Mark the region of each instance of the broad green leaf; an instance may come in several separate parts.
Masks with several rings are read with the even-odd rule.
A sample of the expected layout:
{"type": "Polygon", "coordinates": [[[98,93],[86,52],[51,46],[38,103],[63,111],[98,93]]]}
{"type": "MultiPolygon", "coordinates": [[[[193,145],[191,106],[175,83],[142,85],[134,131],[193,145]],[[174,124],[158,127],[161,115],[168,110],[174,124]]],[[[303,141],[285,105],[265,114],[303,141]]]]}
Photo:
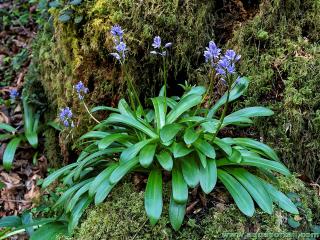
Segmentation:
{"type": "Polygon", "coordinates": [[[207,163],[206,156],[198,150],[196,150],[198,156],[202,166],[204,167],[202,168],[206,168],[207,167],[207,163]]]}
{"type": "Polygon", "coordinates": [[[200,180],[199,177],[199,167],[197,162],[194,157],[195,156],[186,156],[181,159],[181,167],[184,179],[187,184],[192,188],[196,187],[198,184],[200,180]]]}
{"type": "Polygon", "coordinates": [[[217,170],[216,161],[217,160],[208,158],[209,159],[205,159],[207,163],[205,169],[202,164],[201,166],[200,164],[200,175],[199,173],[200,179],[200,185],[203,191],[207,194],[209,194],[214,188],[216,184],[217,180],[217,170]]]}
{"type": "Polygon", "coordinates": [[[186,211],[186,203],[180,204],[175,202],[172,195],[171,195],[169,207],[169,217],[171,225],[173,228],[173,229],[177,231],[181,226],[183,222],[186,211]]]}
{"type": "Polygon", "coordinates": [[[194,86],[196,87],[192,87],[190,91],[189,91],[185,94],[184,94],[182,98],[184,98],[189,95],[194,94],[201,96],[206,92],[206,88],[202,86],[194,86]]]}
{"type": "Polygon", "coordinates": [[[112,173],[109,179],[110,183],[113,184],[117,183],[118,182],[130,171],[139,163],[139,161],[138,157],[134,157],[134,158],[127,162],[119,165],[112,173]]]}
{"type": "Polygon", "coordinates": [[[101,183],[97,189],[94,200],[95,204],[96,205],[97,205],[103,202],[115,185],[116,184],[110,184],[109,179],[104,179],[102,183],[101,183]]]}
{"type": "Polygon", "coordinates": [[[173,166],[173,160],[169,152],[165,150],[162,151],[158,154],[156,156],[158,161],[163,168],[168,171],[171,171],[173,166]]]}
{"type": "Polygon", "coordinates": [[[197,149],[202,153],[208,157],[214,159],[215,159],[216,155],[214,147],[207,142],[203,140],[199,139],[193,143],[193,146],[197,149]]]}
{"type": "Polygon", "coordinates": [[[182,143],[178,143],[174,142],[172,147],[172,151],[174,158],[177,158],[182,157],[187,155],[194,150],[192,148],[188,148],[182,143]]]}
{"type": "Polygon", "coordinates": [[[60,124],[54,121],[49,121],[51,122],[47,122],[47,125],[52,127],[53,128],[58,131],[62,131],[63,130],[60,124]]]}
{"type": "Polygon", "coordinates": [[[190,144],[194,143],[198,138],[200,134],[197,132],[192,128],[188,128],[185,132],[183,138],[184,138],[184,142],[189,145],[190,144]]]}
{"type": "Polygon", "coordinates": [[[234,138],[235,143],[241,146],[247,147],[255,149],[262,151],[265,155],[276,161],[280,161],[279,157],[277,155],[274,150],[267,145],[258,141],[248,138],[234,138]]]}
{"type": "Polygon", "coordinates": [[[184,113],[191,108],[197,105],[201,102],[202,98],[200,95],[195,94],[191,94],[181,99],[175,107],[171,110],[167,116],[166,121],[168,124],[172,123],[177,119],[184,113]]]}
{"type": "Polygon", "coordinates": [[[16,129],[10,125],[9,124],[1,123],[0,124],[0,129],[3,130],[7,131],[8,132],[16,132],[16,129]]]}
{"type": "Polygon", "coordinates": [[[109,133],[101,131],[91,131],[89,132],[88,132],[80,137],[79,140],[81,140],[89,138],[96,138],[101,139],[109,135],[109,133]]]}
{"type": "Polygon", "coordinates": [[[264,169],[271,170],[278,172],[286,176],[290,175],[290,172],[282,163],[265,159],[263,158],[251,156],[245,156],[247,157],[243,157],[242,161],[239,163],[234,163],[226,159],[220,159],[217,163],[218,166],[233,165],[242,165],[253,166],[264,169]]]}
{"type": "Polygon", "coordinates": [[[72,17],[68,14],[61,14],[60,16],[59,14],[58,20],[63,23],[64,23],[68,22],[71,18],[72,17]]]}
{"type": "Polygon", "coordinates": [[[15,137],[15,135],[9,134],[0,134],[0,141],[9,139],[15,137]]]}
{"type": "Polygon", "coordinates": [[[49,175],[48,177],[44,179],[42,186],[42,188],[46,188],[47,187],[58,178],[64,174],[68,171],[69,172],[70,170],[78,165],[78,163],[73,163],[71,164],[61,168],[58,170],[49,175]]]}
{"type": "Polygon", "coordinates": [[[67,225],[66,225],[61,222],[52,222],[44,225],[37,229],[32,235],[30,239],[31,240],[45,240],[43,239],[50,240],[56,240],[59,235],[68,235],[68,232],[67,225]]]}
{"type": "Polygon", "coordinates": [[[68,202],[66,208],[66,210],[64,211],[68,212],[72,211],[72,210],[75,206],[79,200],[81,196],[88,192],[89,189],[92,182],[89,182],[87,183],[80,188],[72,197],[68,202]]]}
{"type": "Polygon", "coordinates": [[[110,107],[104,106],[99,106],[95,107],[91,109],[91,113],[93,113],[99,111],[109,111],[119,113],[120,111],[118,109],[110,107]]]}
{"type": "Polygon", "coordinates": [[[109,116],[109,117],[105,122],[105,123],[118,124],[123,124],[139,130],[143,132],[149,136],[153,138],[157,138],[158,137],[157,134],[150,129],[145,125],[136,119],[125,115],[122,115],[114,113],[109,116]]]}
{"type": "Polygon", "coordinates": [[[203,128],[205,132],[214,133],[218,130],[219,122],[221,122],[215,119],[210,119],[212,120],[201,123],[201,127],[203,128]]]}
{"type": "Polygon", "coordinates": [[[255,210],[254,205],[254,203],[251,197],[247,191],[236,179],[226,172],[220,169],[217,170],[219,180],[223,183],[233,198],[236,204],[240,210],[242,212],[246,215],[250,217],[253,216],[255,210]]]}
{"type": "Polygon", "coordinates": [[[287,221],[289,223],[287,224],[291,226],[289,227],[296,228],[300,227],[301,224],[293,218],[291,217],[289,217],[287,221]]]}
{"type": "Polygon", "coordinates": [[[6,148],[3,154],[3,163],[4,169],[8,171],[9,170],[11,169],[15,154],[16,150],[20,143],[22,139],[21,137],[18,137],[11,139],[6,148]]]}
{"type": "Polygon", "coordinates": [[[74,185],[64,192],[56,202],[54,205],[54,207],[57,207],[65,203],[74,193],[76,191],[84,185],[93,180],[94,179],[90,178],[80,182],[79,183],[74,185]]]}
{"type": "Polygon", "coordinates": [[[263,182],[266,189],[270,195],[273,202],[279,206],[282,209],[290,213],[295,214],[299,214],[299,212],[297,208],[292,202],[286,195],[279,191],[273,186],[265,181],[261,179],[259,180],[263,182]]]}
{"type": "Polygon", "coordinates": [[[275,113],[271,110],[267,108],[263,107],[249,107],[242,109],[232,113],[230,115],[226,116],[226,118],[239,117],[244,117],[248,118],[253,117],[270,116],[274,114],[275,113]]]}
{"type": "Polygon", "coordinates": [[[163,142],[168,142],[172,140],[183,127],[182,125],[175,123],[171,124],[169,124],[164,126],[160,131],[160,137],[163,142]]]}
{"type": "Polygon", "coordinates": [[[179,166],[175,166],[172,170],[172,192],[174,201],[179,204],[184,204],[187,202],[188,198],[188,188],[187,184],[184,179],[181,170],[177,167],[179,166]]]}
{"type": "Polygon", "coordinates": [[[272,214],[273,210],[272,201],[269,194],[266,190],[263,183],[255,176],[244,169],[238,168],[236,169],[228,169],[227,171],[230,173],[245,187],[252,197],[262,210],[269,214],[272,214]]]}
{"type": "Polygon", "coordinates": [[[0,219],[0,228],[11,227],[17,227],[23,224],[22,223],[22,222],[20,217],[16,216],[5,216],[0,219]]]}
{"type": "Polygon", "coordinates": [[[231,156],[232,154],[232,149],[230,145],[221,139],[220,139],[216,137],[215,136],[214,142],[217,146],[223,150],[227,155],[231,156]]]}
{"type": "MultiPolygon", "coordinates": [[[[245,91],[247,90],[249,82],[247,78],[243,77],[242,77],[231,86],[231,89],[229,98],[229,102],[231,102],[242,96],[245,91]]],[[[215,104],[210,110],[207,116],[208,118],[212,118],[219,109],[220,107],[224,105],[227,99],[227,93],[225,93],[215,104]]]]}
{"type": "Polygon", "coordinates": [[[149,219],[152,226],[156,224],[160,217],[162,212],[163,203],[162,196],[162,177],[161,170],[157,169],[153,169],[150,173],[148,179],[147,185],[146,187],[144,201],[145,199],[145,207],[146,213],[149,219]]]}
{"type": "Polygon", "coordinates": [[[254,122],[249,118],[245,117],[230,116],[232,117],[225,117],[224,122],[223,120],[222,128],[228,125],[244,126],[248,126],[254,122]]]}
{"type": "Polygon", "coordinates": [[[37,148],[38,144],[38,136],[36,132],[25,132],[25,135],[28,141],[33,148],[37,148]]]}
{"type": "Polygon", "coordinates": [[[139,161],[141,165],[142,166],[146,168],[150,166],[153,161],[155,153],[157,146],[156,144],[148,144],[150,145],[146,145],[140,152],[139,157],[139,161]]]}
{"type": "Polygon", "coordinates": [[[118,104],[118,109],[121,114],[124,115],[134,118],[136,118],[136,116],[132,109],[131,109],[129,105],[125,100],[126,99],[120,99],[119,103],[118,104]]]}
{"type": "Polygon", "coordinates": [[[137,156],[137,155],[140,151],[142,149],[147,145],[154,141],[154,139],[147,139],[149,140],[144,140],[133,145],[132,145],[123,151],[120,156],[120,162],[123,163],[130,161],[133,158],[137,156]]]}
{"type": "Polygon", "coordinates": [[[89,196],[91,197],[96,193],[99,186],[105,179],[109,179],[109,178],[111,174],[115,169],[117,166],[116,164],[112,164],[95,177],[91,184],[89,188],[89,196]]]}
{"type": "Polygon", "coordinates": [[[166,101],[164,97],[157,97],[151,99],[152,101],[155,113],[155,119],[157,126],[158,132],[164,125],[165,127],[166,113],[167,110],[166,105],[166,101]]]}
{"type": "Polygon", "coordinates": [[[73,230],[78,224],[79,220],[86,209],[92,201],[92,199],[86,196],[79,201],[73,209],[71,213],[70,222],[69,220],[68,228],[68,232],[73,232],[73,230]]]}
{"type": "Polygon", "coordinates": [[[105,149],[110,146],[113,142],[117,142],[130,139],[130,138],[127,134],[115,133],[117,134],[112,134],[108,135],[102,139],[98,142],[98,147],[100,150],[105,149]]]}
{"type": "Polygon", "coordinates": [[[240,151],[236,150],[238,149],[232,148],[232,153],[230,157],[227,158],[232,162],[236,163],[240,163],[242,161],[242,157],[240,151]]]}

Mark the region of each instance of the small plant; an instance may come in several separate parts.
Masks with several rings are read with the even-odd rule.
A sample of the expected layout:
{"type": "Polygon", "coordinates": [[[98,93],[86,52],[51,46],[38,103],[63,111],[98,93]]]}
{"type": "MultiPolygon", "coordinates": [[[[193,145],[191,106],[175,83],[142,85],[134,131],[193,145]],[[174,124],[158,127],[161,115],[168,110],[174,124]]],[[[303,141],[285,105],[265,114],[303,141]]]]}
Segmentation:
{"type": "MultiPolygon", "coordinates": [[[[280,161],[277,155],[269,146],[250,138],[219,137],[219,132],[224,128],[231,125],[241,127],[253,125],[252,117],[272,116],[273,112],[265,107],[249,107],[227,114],[228,104],[242,96],[248,86],[248,79],[238,76],[235,65],[241,58],[232,50],[227,50],[223,56],[214,42],[210,42],[204,54],[206,61],[210,67],[210,81],[208,89],[201,86],[183,86],[185,91],[181,97],[166,97],[166,82],[167,74],[166,60],[164,59],[164,86],[157,97],[151,98],[152,109],[144,108],[139,100],[131,79],[124,75],[128,88],[129,103],[124,99],[120,100],[117,108],[101,106],[93,108],[90,115],[97,111],[107,110],[112,113],[102,122],[95,119],[97,123],[93,130],[83,135],[78,141],[82,149],[77,161],[54,172],[44,180],[43,187],[46,187],[58,178],[62,179],[63,184],[69,186],[56,203],[56,207],[63,208],[69,223],[69,233],[75,227],[84,211],[91,203],[98,204],[103,202],[115,185],[121,181],[128,173],[136,171],[146,173],[148,177],[145,193],[145,210],[151,224],[155,225],[161,216],[163,205],[162,192],[163,184],[171,184],[171,196],[169,208],[169,216],[172,227],[177,230],[181,227],[185,214],[189,190],[199,186],[205,194],[212,192],[218,180],[227,188],[241,212],[250,217],[256,212],[254,202],[264,211],[271,215],[273,211],[273,203],[293,214],[299,213],[292,201],[265,179],[273,179],[273,172],[289,175],[289,171],[280,161]],[[203,107],[204,103],[212,104],[208,97],[213,84],[219,78],[226,87],[226,93],[210,108],[203,107]],[[171,181],[163,182],[163,174],[171,176],[171,181]]],[[[117,25],[111,32],[115,39],[117,53],[111,53],[124,69],[127,49],[123,39],[123,30],[117,25]]],[[[162,48],[160,37],[156,37],[152,46],[158,50],[152,53],[163,58],[167,57],[166,50],[171,44],[162,48]]]]}
{"type": "Polygon", "coordinates": [[[77,15],[75,12],[75,8],[80,5],[82,4],[83,0],[73,0],[67,1],[56,0],[49,2],[49,7],[53,9],[59,9],[59,15],[58,20],[63,23],[66,23],[71,21],[72,20],[77,24],[81,22],[83,20],[83,16],[81,15],[77,15]]]}

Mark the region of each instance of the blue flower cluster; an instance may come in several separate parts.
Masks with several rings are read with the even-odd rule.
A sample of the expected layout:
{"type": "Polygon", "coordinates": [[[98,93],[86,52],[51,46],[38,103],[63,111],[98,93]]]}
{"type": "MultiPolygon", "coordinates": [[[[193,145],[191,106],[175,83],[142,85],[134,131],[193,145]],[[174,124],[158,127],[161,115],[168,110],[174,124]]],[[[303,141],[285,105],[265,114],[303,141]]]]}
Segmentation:
{"type": "Polygon", "coordinates": [[[154,50],[149,53],[157,55],[166,56],[167,54],[166,48],[167,49],[169,48],[173,45],[171,44],[173,43],[169,42],[164,45],[164,47],[162,47],[161,42],[161,38],[160,36],[156,36],[155,38],[154,36],[154,40],[152,44],[152,45],[155,50],[154,50]]]}
{"type": "Polygon", "coordinates": [[[88,91],[88,87],[87,89],[82,82],[83,81],[79,81],[74,87],[74,88],[76,91],[78,95],[79,100],[83,100],[84,99],[84,95],[88,93],[89,89],[88,91]]]}
{"type": "Polygon", "coordinates": [[[68,126],[74,127],[74,122],[73,124],[72,117],[73,115],[71,109],[68,107],[64,107],[66,108],[61,109],[59,116],[61,122],[62,122],[65,127],[70,127],[68,126]]]}
{"type": "Polygon", "coordinates": [[[116,25],[111,28],[111,35],[113,36],[114,42],[116,46],[114,47],[117,52],[113,53],[110,54],[114,57],[122,63],[123,63],[126,57],[126,51],[128,50],[126,45],[123,40],[123,36],[124,32],[120,26],[118,25],[116,25]]]}
{"type": "Polygon", "coordinates": [[[15,89],[11,89],[10,92],[10,99],[13,100],[15,100],[18,96],[19,98],[19,92],[15,89]]]}
{"type": "Polygon", "coordinates": [[[235,51],[230,49],[226,51],[224,55],[222,56],[220,55],[221,51],[213,41],[210,41],[208,46],[204,52],[205,61],[210,63],[215,69],[216,70],[216,74],[220,76],[222,81],[226,83],[226,82],[225,78],[229,78],[227,77],[236,74],[236,69],[235,64],[240,60],[241,56],[242,55],[238,55],[235,51]]]}

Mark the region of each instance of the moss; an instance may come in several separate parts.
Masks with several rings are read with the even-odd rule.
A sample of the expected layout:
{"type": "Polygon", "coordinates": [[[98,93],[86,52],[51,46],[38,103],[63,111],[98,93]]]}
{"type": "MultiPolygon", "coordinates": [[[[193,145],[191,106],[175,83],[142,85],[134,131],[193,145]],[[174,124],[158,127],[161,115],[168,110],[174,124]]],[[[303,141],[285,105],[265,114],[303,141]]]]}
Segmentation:
{"type": "MultiPolygon", "coordinates": [[[[268,215],[258,210],[252,218],[245,217],[237,208],[234,204],[223,204],[222,202],[216,203],[214,207],[202,211],[198,214],[189,214],[185,219],[183,227],[177,232],[173,231],[169,224],[167,212],[168,198],[168,194],[166,190],[164,204],[165,208],[159,222],[152,228],[147,220],[143,204],[144,193],[135,191],[132,183],[124,183],[115,188],[106,202],[98,206],[88,210],[86,218],[77,230],[73,239],[127,239],[131,237],[135,239],[211,239],[222,238],[224,233],[264,233],[268,232],[275,233],[306,232],[311,232],[307,220],[319,224],[320,202],[314,191],[305,187],[304,183],[294,177],[289,178],[281,177],[279,180],[281,189],[286,192],[296,192],[301,199],[304,211],[309,215],[306,219],[301,213],[301,227],[296,230],[289,227],[286,222],[289,215],[276,207],[273,215],[268,215]]],[[[234,237],[230,239],[242,239],[234,237]]],[[[256,236],[251,239],[258,239],[256,236]]],[[[274,239],[272,237],[265,239],[274,239]]]]}
{"type": "Polygon", "coordinates": [[[262,138],[280,152],[283,161],[294,171],[302,172],[310,178],[315,179],[319,176],[320,163],[319,118],[320,94],[320,48],[318,42],[320,35],[320,22],[318,17],[320,8],[319,2],[311,1],[265,1],[260,7],[259,14],[236,31],[233,38],[229,41],[228,46],[235,46],[242,54],[242,59],[240,71],[251,79],[251,84],[244,104],[248,106],[257,105],[263,105],[268,106],[275,111],[275,115],[267,121],[256,122],[262,138]]]}

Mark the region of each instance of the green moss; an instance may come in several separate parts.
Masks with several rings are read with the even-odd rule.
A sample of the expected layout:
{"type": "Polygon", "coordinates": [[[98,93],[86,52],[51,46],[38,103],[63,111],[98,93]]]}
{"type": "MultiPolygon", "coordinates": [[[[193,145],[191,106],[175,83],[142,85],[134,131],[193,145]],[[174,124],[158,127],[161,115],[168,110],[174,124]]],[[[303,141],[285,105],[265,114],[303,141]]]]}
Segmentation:
{"type": "MultiPolygon", "coordinates": [[[[114,189],[106,202],[98,206],[88,210],[86,218],[77,230],[73,239],[126,239],[129,237],[136,239],[210,239],[221,238],[224,233],[264,233],[268,232],[275,233],[304,232],[310,232],[308,221],[315,223],[320,221],[319,215],[320,203],[314,191],[306,188],[302,182],[294,177],[288,178],[281,177],[279,180],[281,189],[290,192],[295,191],[301,199],[304,211],[308,213],[307,219],[302,213],[301,227],[295,230],[289,227],[286,222],[289,215],[276,207],[273,215],[269,215],[258,210],[252,218],[245,217],[237,208],[235,205],[221,202],[215,203],[214,207],[202,211],[198,214],[187,215],[183,227],[176,233],[170,226],[167,214],[167,209],[163,210],[162,219],[152,228],[147,220],[144,209],[143,201],[144,193],[135,191],[133,185],[129,183],[124,183],[114,189]]],[[[167,208],[168,202],[168,191],[166,191],[164,203],[165,208],[167,208]]],[[[274,239],[272,236],[265,239],[274,239]]],[[[242,239],[234,237],[233,239],[242,239]]],[[[251,239],[259,239],[254,237],[251,239]]]]}
{"type": "Polygon", "coordinates": [[[261,5],[259,14],[236,31],[233,38],[229,41],[228,46],[235,46],[242,54],[241,67],[240,71],[252,80],[245,101],[246,106],[261,105],[269,106],[275,111],[275,115],[267,123],[265,120],[257,123],[262,138],[280,152],[283,161],[294,171],[303,172],[309,177],[315,179],[319,176],[320,163],[319,118],[320,94],[320,47],[317,41],[320,37],[320,21],[318,17],[320,8],[319,1],[266,1],[261,5]]]}

